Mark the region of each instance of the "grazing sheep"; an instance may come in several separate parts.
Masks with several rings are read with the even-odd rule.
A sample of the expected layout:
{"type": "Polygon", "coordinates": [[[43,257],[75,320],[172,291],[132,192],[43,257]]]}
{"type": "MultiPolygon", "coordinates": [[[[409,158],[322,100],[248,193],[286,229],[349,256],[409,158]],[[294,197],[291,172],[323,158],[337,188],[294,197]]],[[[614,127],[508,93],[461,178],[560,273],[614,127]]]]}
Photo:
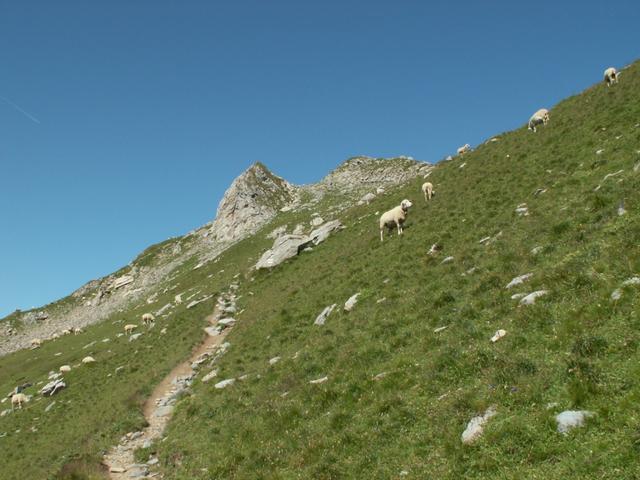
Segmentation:
{"type": "Polygon", "coordinates": [[[133,324],[128,324],[124,326],[125,335],[126,334],[130,334],[134,331],[133,330],[137,328],[137,325],[133,324]]]}
{"type": "Polygon", "coordinates": [[[531,117],[528,123],[528,129],[534,131],[532,132],[537,132],[536,126],[541,124],[546,125],[549,121],[549,111],[543,108],[535,112],[531,117]]]}
{"type": "Polygon", "coordinates": [[[177,305],[182,303],[182,294],[179,294],[175,296],[174,300],[176,304],[177,305]]]}
{"type": "Polygon", "coordinates": [[[468,143],[457,149],[457,153],[458,155],[462,155],[470,151],[471,151],[471,147],[468,143]]]}
{"type": "Polygon", "coordinates": [[[64,365],[60,367],[59,370],[60,373],[67,373],[71,371],[71,367],[68,365],[64,365]]]}
{"type": "Polygon", "coordinates": [[[430,182],[425,182],[422,186],[422,191],[424,195],[425,199],[425,201],[431,200],[435,193],[433,190],[433,184],[430,182]]]}
{"type": "Polygon", "coordinates": [[[63,336],[64,335],[69,335],[73,332],[72,331],[71,329],[65,329],[61,332],[63,336]]]}
{"type": "Polygon", "coordinates": [[[383,231],[385,226],[388,228],[390,233],[395,226],[398,230],[398,235],[401,235],[403,231],[403,225],[407,215],[408,209],[413,205],[409,200],[405,199],[401,203],[400,205],[382,214],[379,223],[381,241],[383,241],[383,231]]]}
{"type": "Polygon", "coordinates": [[[82,328],[76,327],[72,329],[74,330],[73,331],[74,335],[77,335],[83,332],[82,328]]]}
{"type": "Polygon", "coordinates": [[[17,404],[19,409],[22,409],[22,403],[26,403],[30,401],[28,396],[22,393],[17,393],[12,395],[11,400],[12,406],[12,410],[14,410],[17,404]]]}
{"type": "Polygon", "coordinates": [[[604,75],[604,80],[606,84],[609,88],[612,84],[617,84],[620,73],[613,67],[610,67],[605,70],[604,75]]]}
{"type": "Polygon", "coordinates": [[[35,338],[31,340],[30,345],[31,343],[31,348],[34,349],[40,347],[42,344],[42,340],[38,338],[35,338]]]}
{"type": "Polygon", "coordinates": [[[146,313],[142,315],[142,323],[149,328],[154,324],[155,320],[155,318],[153,314],[150,313],[146,313]]]}
{"type": "Polygon", "coordinates": [[[84,364],[88,364],[93,363],[96,361],[93,357],[89,356],[85,357],[84,357],[81,362],[84,364]]]}

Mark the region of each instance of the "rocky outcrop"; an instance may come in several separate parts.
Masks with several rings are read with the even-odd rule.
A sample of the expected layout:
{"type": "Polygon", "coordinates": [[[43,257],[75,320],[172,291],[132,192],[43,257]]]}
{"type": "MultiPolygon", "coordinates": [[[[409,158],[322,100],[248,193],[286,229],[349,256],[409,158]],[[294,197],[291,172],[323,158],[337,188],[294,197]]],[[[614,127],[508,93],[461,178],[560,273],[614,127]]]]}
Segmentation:
{"type": "Polygon", "coordinates": [[[296,197],[296,188],[285,180],[273,174],[262,163],[255,163],[238,177],[233,182],[224,195],[218,207],[216,218],[210,228],[211,235],[217,241],[230,242],[255,232],[274,217],[281,209],[295,201],[296,197]]]}
{"type": "Polygon", "coordinates": [[[359,193],[364,190],[369,191],[403,183],[419,175],[426,175],[434,166],[430,164],[417,161],[410,157],[403,156],[390,159],[376,158],[365,156],[352,157],[344,162],[318,183],[315,187],[350,193],[359,193]]]}
{"type": "Polygon", "coordinates": [[[344,228],[343,224],[338,220],[334,220],[325,223],[313,231],[309,236],[289,234],[278,237],[275,241],[271,249],[267,250],[258,261],[255,267],[257,269],[271,268],[276,266],[288,259],[297,255],[311,245],[317,245],[327,239],[329,235],[344,228]]]}

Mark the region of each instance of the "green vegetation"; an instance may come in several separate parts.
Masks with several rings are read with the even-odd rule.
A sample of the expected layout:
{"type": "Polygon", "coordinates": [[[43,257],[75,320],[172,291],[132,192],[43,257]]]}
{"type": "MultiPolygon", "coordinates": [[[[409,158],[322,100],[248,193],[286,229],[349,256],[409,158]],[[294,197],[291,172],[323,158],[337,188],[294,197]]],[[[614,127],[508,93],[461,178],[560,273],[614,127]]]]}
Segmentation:
{"type": "MultiPolygon", "coordinates": [[[[155,384],[197,344],[214,299],[187,311],[183,305],[134,343],[115,336],[126,322],[137,323],[141,313],[162,307],[178,292],[209,294],[224,291],[236,273],[241,273],[238,323],[228,337],[231,347],[218,363],[219,379],[249,376],[222,391],[197,381],[189,394],[180,400],[164,441],[154,443],[166,479],[284,479],[399,478],[425,479],[581,478],[632,479],[640,477],[640,361],[639,286],[621,284],[640,271],[639,249],[640,158],[640,63],[627,69],[616,87],[596,86],[555,106],[550,123],[533,134],[523,127],[454,160],[440,164],[429,178],[438,194],[426,205],[420,194],[421,178],[376,198],[370,205],[351,208],[338,216],[347,227],[316,248],[270,271],[252,272],[250,268],[271,242],[263,235],[280,225],[308,221],[310,212],[289,212],[196,271],[194,258],[177,268],[152,305],[144,303],[87,329],[85,333],[0,358],[0,393],[26,381],[45,381],[48,372],[91,353],[98,362],[67,373],[68,388],[52,398],[32,402],[22,411],[0,418],[0,478],[100,478],[100,456],[125,433],[142,427],[141,405],[155,384]],[[415,201],[403,237],[394,234],[379,242],[376,213],[396,205],[404,196],[415,201]],[[554,415],[572,407],[597,413],[585,426],[562,436],[555,431],[554,415]],[[479,442],[465,447],[459,438],[468,421],[493,404],[498,409],[479,442]],[[550,290],[533,305],[519,308],[513,293],[550,290]],[[339,304],[324,326],[313,326],[314,319],[325,306],[339,304]],[[354,311],[345,314],[340,307],[355,292],[362,292],[354,311]],[[504,289],[513,277],[531,272],[533,276],[521,286],[504,289]],[[501,327],[509,332],[494,345],[490,338],[501,327]],[[435,257],[426,254],[434,242],[444,247],[435,257]],[[526,202],[530,215],[520,217],[514,209],[526,202]],[[326,375],[329,381],[314,386],[308,382],[326,375]],[[610,294],[621,287],[622,298],[614,302],[610,294]],[[277,355],[282,360],[271,367],[267,361],[277,355]],[[627,214],[617,215],[622,201],[627,214]],[[487,235],[496,241],[479,243],[487,235]]],[[[327,212],[340,198],[325,198],[313,211],[327,212]]],[[[143,262],[163,249],[162,245],[138,257],[143,262]]]]}

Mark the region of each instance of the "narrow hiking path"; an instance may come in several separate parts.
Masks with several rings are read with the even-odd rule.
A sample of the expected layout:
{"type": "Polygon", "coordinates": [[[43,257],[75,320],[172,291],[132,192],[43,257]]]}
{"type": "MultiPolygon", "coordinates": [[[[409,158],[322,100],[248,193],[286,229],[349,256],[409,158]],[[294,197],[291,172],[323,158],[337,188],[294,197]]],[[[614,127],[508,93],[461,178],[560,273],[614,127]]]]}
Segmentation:
{"type": "MultiPolygon", "coordinates": [[[[190,386],[196,373],[194,368],[208,360],[213,359],[217,351],[224,350],[222,346],[225,338],[230,329],[226,328],[215,334],[212,330],[225,313],[224,301],[218,300],[214,312],[207,317],[209,326],[204,329],[207,333],[205,339],[192,352],[189,358],[175,367],[154,389],[152,393],[143,406],[143,413],[148,426],[137,432],[129,432],[121,438],[119,444],[112,448],[103,458],[102,463],[107,467],[108,477],[114,480],[120,480],[132,478],[163,478],[159,472],[152,472],[153,468],[158,462],[157,458],[152,457],[145,463],[136,462],[134,454],[137,449],[150,447],[154,441],[161,439],[165,428],[171,418],[176,400],[181,393],[190,386]]],[[[235,309],[235,295],[230,291],[226,298],[235,309]]]]}

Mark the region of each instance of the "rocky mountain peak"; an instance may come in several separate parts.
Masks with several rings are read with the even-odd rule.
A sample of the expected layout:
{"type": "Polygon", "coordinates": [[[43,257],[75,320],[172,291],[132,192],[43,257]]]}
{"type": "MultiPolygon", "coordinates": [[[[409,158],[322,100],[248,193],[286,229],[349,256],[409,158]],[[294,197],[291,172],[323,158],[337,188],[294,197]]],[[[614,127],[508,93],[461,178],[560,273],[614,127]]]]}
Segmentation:
{"type": "Polygon", "coordinates": [[[265,223],[273,218],[281,208],[292,203],[296,197],[296,187],[280,177],[274,174],[261,163],[257,161],[235,179],[225,193],[218,207],[216,218],[211,226],[210,231],[214,239],[222,241],[233,241],[254,232],[265,223]]]}

